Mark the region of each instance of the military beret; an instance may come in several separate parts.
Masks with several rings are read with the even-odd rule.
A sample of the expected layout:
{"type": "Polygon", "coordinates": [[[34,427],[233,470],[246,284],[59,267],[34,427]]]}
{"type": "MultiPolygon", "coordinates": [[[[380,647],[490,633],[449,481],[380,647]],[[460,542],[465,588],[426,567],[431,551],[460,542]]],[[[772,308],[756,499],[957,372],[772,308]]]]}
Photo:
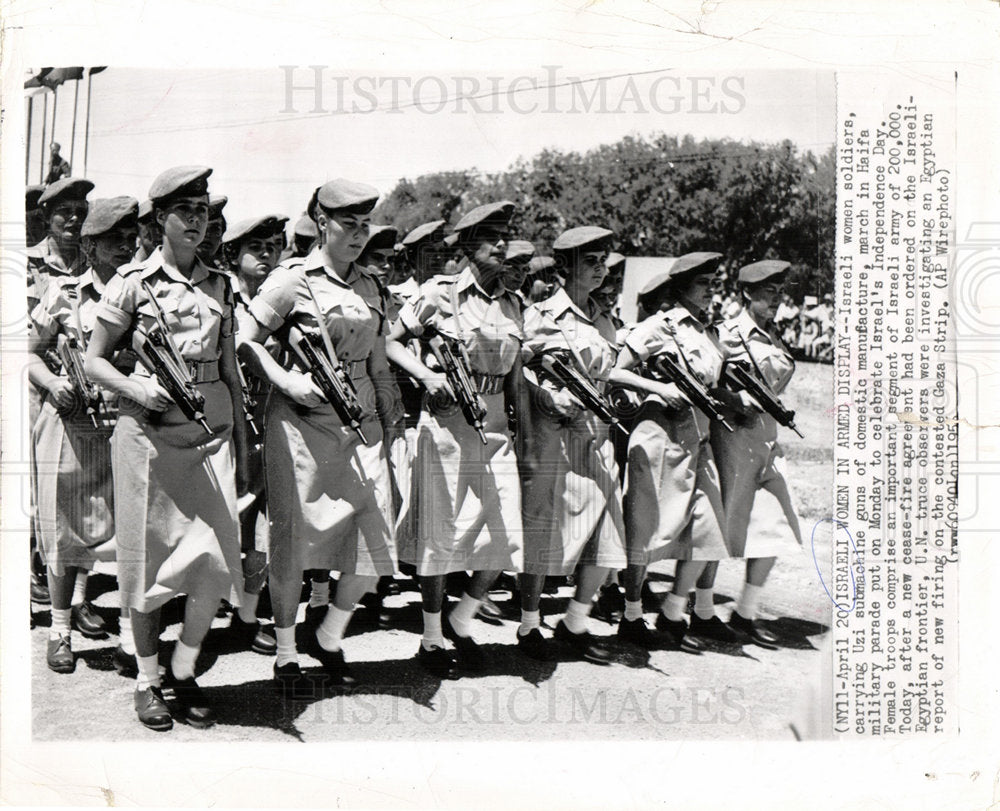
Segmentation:
{"type": "Polygon", "coordinates": [[[209,218],[216,218],[222,215],[222,210],[228,202],[228,197],[224,195],[217,195],[211,194],[209,200],[209,218]]]}
{"type": "Polygon", "coordinates": [[[342,178],[337,178],[326,183],[317,189],[313,198],[324,208],[328,210],[335,210],[358,207],[367,207],[367,211],[372,210],[379,199],[379,191],[371,186],[342,178]]]}
{"type": "Polygon", "coordinates": [[[638,296],[645,296],[653,292],[670,280],[671,276],[670,271],[671,259],[662,259],[656,263],[653,270],[638,291],[638,296]]]}
{"type": "Polygon", "coordinates": [[[430,240],[436,240],[441,238],[446,221],[444,220],[437,220],[419,225],[408,233],[402,240],[402,245],[406,248],[412,247],[423,241],[430,240]]]}
{"type": "Polygon", "coordinates": [[[608,257],[605,263],[606,266],[610,272],[615,272],[612,270],[625,263],[625,256],[616,252],[611,252],[608,257]]]}
{"type": "Polygon", "coordinates": [[[738,282],[746,284],[755,284],[770,278],[784,273],[790,266],[789,262],[777,260],[763,260],[746,265],[739,270],[738,277],[738,282]]]}
{"type": "Polygon", "coordinates": [[[594,226],[583,226],[570,229],[559,235],[553,245],[553,249],[559,251],[565,250],[582,249],[593,245],[596,249],[613,237],[613,232],[605,228],[594,226]]]}
{"type": "Polygon", "coordinates": [[[109,231],[123,221],[130,221],[134,226],[137,222],[138,216],[138,200],[129,196],[119,196],[114,198],[93,200],[90,204],[88,214],[81,228],[81,236],[99,236],[109,231]]]}
{"type": "Polygon", "coordinates": [[[152,215],[153,211],[153,202],[149,198],[139,204],[138,209],[138,219],[141,221],[152,215]]]}
{"type": "Polygon", "coordinates": [[[318,236],[318,230],[316,225],[308,215],[303,214],[296,222],[293,231],[294,235],[314,238],[318,236]]]}
{"type": "Polygon", "coordinates": [[[510,201],[501,201],[499,202],[485,204],[472,209],[461,218],[453,228],[456,233],[480,226],[489,225],[501,225],[506,227],[515,209],[515,204],[510,201]]]}
{"type": "Polygon", "coordinates": [[[554,258],[550,256],[534,256],[529,262],[529,273],[538,273],[555,266],[556,262],[554,258]]]}
{"type": "Polygon", "coordinates": [[[57,181],[47,186],[38,199],[39,205],[46,205],[58,200],[82,200],[94,189],[94,184],[87,179],[69,177],[57,181]]]}
{"type": "Polygon", "coordinates": [[[223,237],[223,243],[229,243],[249,235],[257,231],[266,232],[269,237],[283,231],[284,224],[288,222],[288,218],[282,215],[275,215],[271,214],[242,220],[228,227],[223,237]]]}
{"type": "Polygon", "coordinates": [[[365,244],[364,251],[394,249],[397,236],[397,231],[395,227],[383,225],[374,225],[369,227],[369,234],[368,239],[365,244]]]}
{"type": "Polygon", "coordinates": [[[37,209],[39,205],[39,200],[45,188],[44,185],[28,185],[25,190],[25,207],[27,212],[37,209]]]}
{"type": "Polygon", "coordinates": [[[715,252],[694,252],[683,255],[675,260],[668,270],[670,280],[689,275],[700,275],[710,273],[714,273],[723,255],[715,252]]]}
{"type": "Polygon", "coordinates": [[[207,178],[212,174],[212,169],[204,166],[179,166],[167,170],[158,175],[151,186],[149,192],[149,199],[155,203],[176,196],[200,196],[208,194],[207,185],[207,178]]]}
{"type": "Polygon", "coordinates": [[[533,257],[536,251],[534,246],[531,242],[524,240],[512,240],[508,243],[505,258],[507,262],[520,260],[525,262],[533,257]]]}

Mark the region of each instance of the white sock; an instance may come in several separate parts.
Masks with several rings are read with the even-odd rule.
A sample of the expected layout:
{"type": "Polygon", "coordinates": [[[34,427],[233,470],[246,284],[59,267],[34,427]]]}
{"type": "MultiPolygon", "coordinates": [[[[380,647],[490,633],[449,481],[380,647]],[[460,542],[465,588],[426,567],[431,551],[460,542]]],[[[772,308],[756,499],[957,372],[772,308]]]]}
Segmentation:
{"type": "Polygon", "coordinates": [[[624,618],[629,621],[633,621],[642,618],[643,614],[642,600],[631,601],[626,599],[625,604],[624,618]]]}
{"type": "Polygon", "coordinates": [[[482,601],[472,597],[468,593],[463,593],[458,605],[452,610],[448,617],[450,625],[457,635],[463,637],[467,637],[471,635],[471,622],[476,613],[481,605],[482,601]]]}
{"type": "Polygon", "coordinates": [[[714,599],[714,588],[696,588],[696,598],[694,612],[696,616],[703,620],[709,620],[715,616],[714,599]]]}
{"type": "Polygon", "coordinates": [[[757,616],[759,602],[763,586],[745,583],[743,591],[736,607],[736,612],[745,619],[750,620],[755,620],[757,616]]]}
{"type": "Polygon", "coordinates": [[[71,605],[75,606],[79,605],[85,601],[89,571],[80,569],[77,572],[74,584],[74,588],[71,600],[71,605]]]}
{"type": "Polygon", "coordinates": [[[684,618],[684,609],[687,603],[687,595],[679,595],[669,592],[661,605],[661,611],[668,620],[675,622],[684,618]]]}
{"type": "Polygon", "coordinates": [[[309,607],[321,607],[329,604],[330,587],[330,580],[325,580],[321,581],[311,580],[311,592],[309,602],[309,607]]]}
{"type": "Polygon", "coordinates": [[[295,632],[296,628],[294,624],[290,627],[286,628],[274,627],[277,644],[276,657],[276,666],[280,667],[290,663],[297,663],[297,652],[295,640],[295,632]]]}
{"type": "Polygon", "coordinates": [[[444,641],[441,622],[441,612],[431,612],[423,611],[423,630],[422,643],[425,649],[430,649],[435,646],[444,648],[444,641]]]}
{"type": "Polygon", "coordinates": [[[132,621],[130,615],[122,615],[119,620],[120,628],[119,642],[123,650],[126,654],[135,655],[136,651],[132,627],[132,621]]]}
{"type": "Polygon", "coordinates": [[[243,602],[238,610],[239,617],[243,622],[248,624],[257,622],[256,611],[259,599],[259,594],[255,594],[245,593],[243,602]]]}
{"type": "Polygon", "coordinates": [[[153,686],[159,687],[161,683],[158,661],[158,656],[155,654],[147,657],[137,656],[138,671],[136,689],[140,691],[153,686]]]}
{"type": "Polygon", "coordinates": [[[59,609],[51,608],[51,626],[49,636],[50,639],[57,639],[63,636],[69,636],[71,632],[71,609],[59,609]]]}
{"type": "Polygon", "coordinates": [[[518,630],[518,636],[526,636],[532,629],[540,628],[541,622],[541,617],[540,610],[528,611],[522,609],[521,614],[521,623],[518,630]]]}
{"type": "Polygon", "coordinates": [[[322,648],[331,652],[340,650],[343,637],[347,626],[353,614],[353,610],[343,610],[331,604],[322,622],[316,631],[317,640],[322,648]]]}
{"type": "Polygon", "coordinates": [[[171,660],[171,672],[174,677],[179,680],[193,678],[195,671],[195,663],[200,650],[200,645],[196,646],[188,646],[178,638],[171,660]]]}
{"type": "Polygon", "coordinates": [[[591,609],[591,603],[582,603],[572,598],[568,605],[566,613],[563,618],[563,622],[571,633],[576,634],[581,634],[589,631],[589,624],[588,620],[591,609]]]}

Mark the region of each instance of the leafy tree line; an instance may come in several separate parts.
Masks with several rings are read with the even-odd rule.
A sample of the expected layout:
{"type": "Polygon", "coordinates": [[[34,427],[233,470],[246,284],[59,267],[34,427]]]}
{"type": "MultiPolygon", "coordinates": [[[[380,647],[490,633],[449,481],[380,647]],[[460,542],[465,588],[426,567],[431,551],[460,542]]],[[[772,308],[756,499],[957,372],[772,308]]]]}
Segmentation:
{"type": "Polygon", "coordinates": [[[807,294],[818,295],[833,291],[835,208],[835,163],[833,146],[824,154],[800,153],[792,142],[765,144],[661,135],[650,138],[634,136],[581,153],[546,150],[529,159],[521,159],[505,172],[483,175],[474,170],[443,172],[400,181],[375,212],[376,221],[392,222],[403,233],[423,222],[440,218],[454,223],[463,211],[481,203],[508,198],[518,205],[512,228],[518,237],[533,241],[544,254],[561,230],[583,224],[600,224],[615,231],[623,254],[635,256],[674,256],[696,250],[717,250],[725,254],[725,268],[731,272],[750,261],[778,257],[793,263],[788,289],[796,300],[807,294]]]}

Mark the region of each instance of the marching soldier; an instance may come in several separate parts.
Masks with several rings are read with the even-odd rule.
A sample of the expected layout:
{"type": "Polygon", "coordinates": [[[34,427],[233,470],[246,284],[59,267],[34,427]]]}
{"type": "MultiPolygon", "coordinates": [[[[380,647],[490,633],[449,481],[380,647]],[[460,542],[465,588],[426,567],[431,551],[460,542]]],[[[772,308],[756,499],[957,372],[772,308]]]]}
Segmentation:
{"type": "Polygon", "coordinates": [[[368,234],[369,215],[378,200],[378,191],[368,186],[339,178],[316,189],[310,208],[323,240],[305,259],[289,260],[271,273],[251,301],[240,331],[240,356],[273,386],[265,422],[265,465],[270,516],[270,590],[276,625],[277,655],[274,671],[275,685],[292,697],[309,693],[298,662],[295,638],[296,615],[303,572],[309,569],[341,572],[334,599],[317,627],[309,650],[320,659],[329,675],[344,685],[353,682],[340,644],[358,600],[375,588],[378,577],[395,572],[395,555],[389,470],[384,450],[379,397],[389,372],[385,356],[385,336],[388,330],[384,299],[377,279],[357,263],[368,234]],[[296,363],[279,364],[263,346],[272,333],[293,353],[296,363]]]}
{"type": "Polygon", "coordinates": [[[119,579],[122,605],[131,609],[138,668],[135,707],[139,721],[155,731],[172,728],[172,716],[162,693],[158,661],[160,607],[178,594],[187,594],[182,631],[172,655],[166,679],[188,724],[201,728],[213,723],[213,711],[195,679],[195,662],[220,600],[227,597],[238,606],[242,596],[238,527],[236,520],[236,471],[242,471],[246,457],[241,393],[234,350],[231,287],[225,275],[199,260],[196,253],[208,223],[208,167],[186,166],[167,170],[154,180],[149,194],[163,237],[162,245],[146,260],[123,267],[109,282],[98,307],[85,368],[92,379],[120,396],[120,411],[112,440],[119,579]],[[128,378],[113,367],[109,359],[122,339],[130,340],[142,360],[128,378]]]}
{"type": "Polygon", "coordinates": [[[524,428],[520,441],[530,436],[521,365],[522,318],[518,301],[503,285],[503,264],[513,204],[505,201],[476,207],[457,222],[454,235],[461,258],[457,275],[436,277],[423,285],[418,296],[404,307],[389,340],[389,357],[427,390],[420,417],[412,476],[411,507],[417,511],[414,544],[401,552],[402,559],[416,566],[423,601],[423,637],[417,655],[417,660],[439,677],[456,678],[458,665],[473,671],[485,667],[485,655],[472,637],[472,620],[500,571],[521,571],[521,498],[517,456],[507,422],[506,404],[510,404],[524,428]],[[458,605],[442,623],[446,574],[471,570],[474,574],[458,605]],[[415,357],[403,345],[410,337],[420,337],[421,357],[415,357]],[[446,634],[458,651],[458,662],[443,643],[446,634]]]}
{"type": "Polygon", "coordinates": [[[588,226],[567,230],[553,244],[556,260],[565,270],[566,283],[549,298],[525,310],[525,342],[522,357],[531,383],[533,476],[523,487],[524,571],[521,581],[521,625],[516,636],[519,648],[531,658],[550,659],[549,645],[540,632],[539,600],[546,575],[568,575],[576,571],[576,593],[555,630],[555,638],[567,641],[578,656],[595,664],[609,664],[611,652],[588,632],[588,619],[593,598],[611,571],[625,568],[624,529],[618,473],[609,426],[568,378],[575,373],[599,398],[617,357],[614,326],[589,297],[606,275],[605,261],[612,232],[603,228],[588,226]]]}

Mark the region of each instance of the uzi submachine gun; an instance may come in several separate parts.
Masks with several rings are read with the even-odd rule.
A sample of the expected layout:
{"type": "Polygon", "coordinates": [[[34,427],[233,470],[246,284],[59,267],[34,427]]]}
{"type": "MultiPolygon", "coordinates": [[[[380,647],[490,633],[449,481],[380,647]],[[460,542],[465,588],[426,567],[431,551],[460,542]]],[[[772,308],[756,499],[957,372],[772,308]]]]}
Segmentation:
{"type": "Polygon", "coordinates": [[[594,382],[581,368],[570,352],[562,350],[543,353],[538,362],[541,367],[555,383],[565,388],[586,408],[598,416],[604,423],[618,428],[628,435],[629,431],[619,420],[612,405],[598,389],[594,382]]]}
{"type": "Polygon", "coordinates": [[[472,381],[471,364],[465,346],[458,340],[438,333],[429,339],[429,346],[442,368],[459,406],[469,425],[476,430],[483,444],[487,444],[483,421],[486,416],[486,411],[480,400],[477,389],[472,381]]]}

